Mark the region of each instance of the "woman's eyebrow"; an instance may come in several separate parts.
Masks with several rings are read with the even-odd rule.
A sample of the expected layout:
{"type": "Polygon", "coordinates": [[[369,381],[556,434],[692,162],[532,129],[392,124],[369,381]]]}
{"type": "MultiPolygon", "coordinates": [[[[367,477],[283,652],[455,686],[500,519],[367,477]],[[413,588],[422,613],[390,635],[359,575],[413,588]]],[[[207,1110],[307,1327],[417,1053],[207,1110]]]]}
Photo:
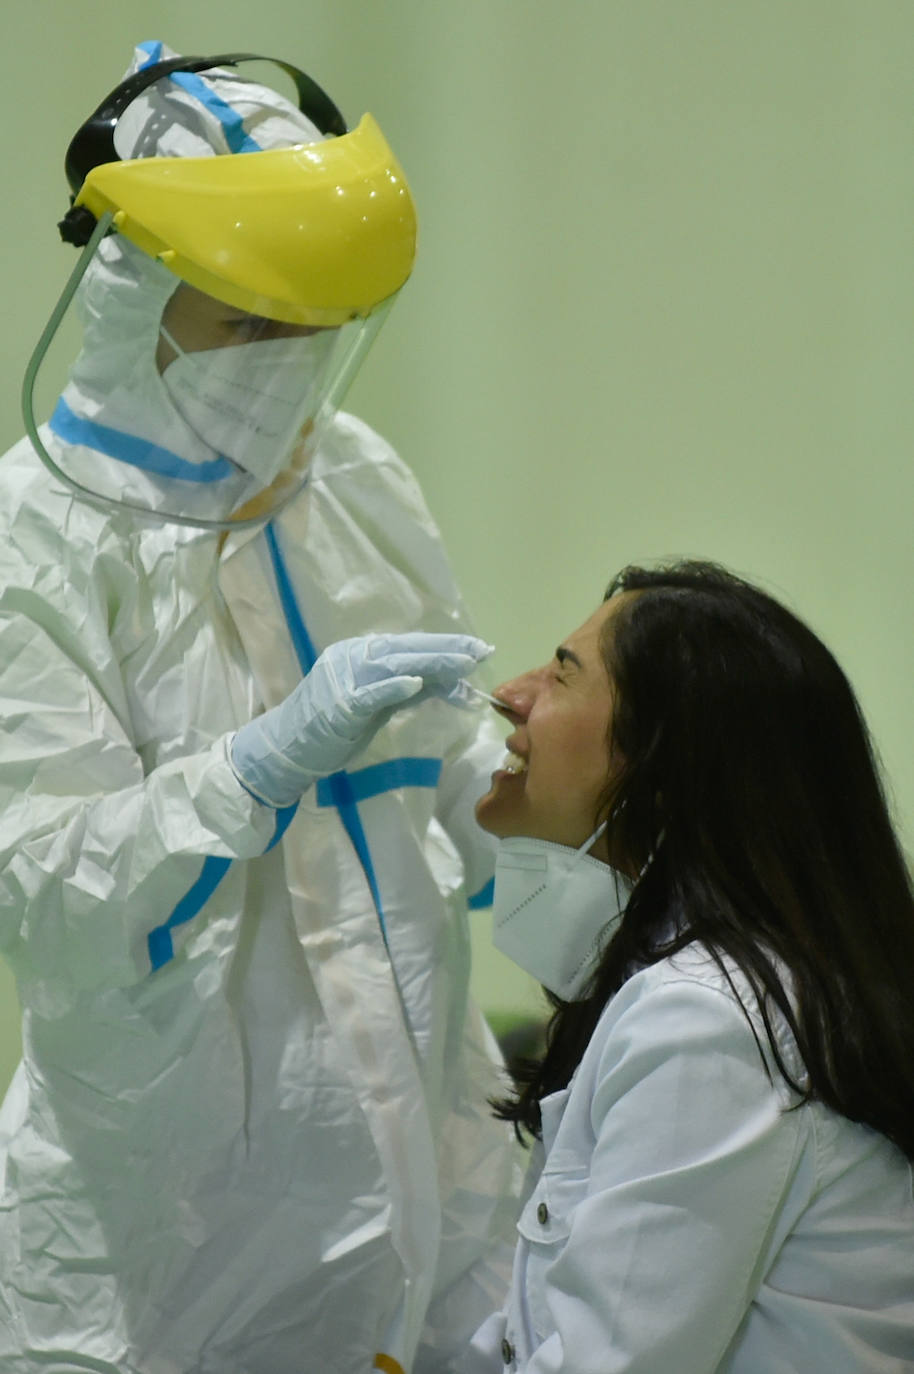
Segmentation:
{"type": "Polygon", "coordinates": [[[579,657],[571,650],[563,646],[559,646],[555,652],[555,657],[562,666],[567,662],[571,663],[583,670],[583,665],[579,657]]]}

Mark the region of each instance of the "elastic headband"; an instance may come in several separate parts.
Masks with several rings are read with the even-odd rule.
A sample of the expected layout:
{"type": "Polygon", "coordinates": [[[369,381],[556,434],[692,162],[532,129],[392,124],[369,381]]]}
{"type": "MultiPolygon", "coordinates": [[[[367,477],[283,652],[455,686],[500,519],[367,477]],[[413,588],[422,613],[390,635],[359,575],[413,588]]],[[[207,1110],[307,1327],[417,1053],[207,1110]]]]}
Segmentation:
{"type": "Polygon", "coordinates": [[[121,160],[115,148],[114,134],[118,121],[130,104],[149,86],[177,71],[195,73],[222,66],[236,66],[239,62],[265,61],[276,65],[293,80],[298,96],[298,109],[324,134],[337,137],[346,134],[347,126],[337,106],[316,82],[300,69],[282,60],[249,53],[235,53],[208,57],[176,57],[146,66],[124,80],[106,97],[75,134],[68,148],[65,159],[65,172],[71,191],[71,208],[58,225],[63,241],[84,247],[94,229],[97,220],[86,207],[72,204],[90,171],[96,166],[121,160]]]}

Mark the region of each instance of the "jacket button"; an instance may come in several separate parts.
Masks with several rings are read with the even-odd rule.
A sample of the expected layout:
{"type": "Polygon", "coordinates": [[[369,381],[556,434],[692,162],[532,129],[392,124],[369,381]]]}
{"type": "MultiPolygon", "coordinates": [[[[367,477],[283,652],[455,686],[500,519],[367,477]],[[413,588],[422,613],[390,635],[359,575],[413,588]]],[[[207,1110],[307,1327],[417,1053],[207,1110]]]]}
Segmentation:
{"type": "Polygon", "coordinates": [[[537,1208],[537,1218],[540,1224],[545,1226],[549,1219],[549,1213],[548,1208],[545,1202],[540,1202],[537,1208]]]}
{"type": "Polygon", "coordinates": [[[516,1351],[506,1336],[501,1343],[501,1354],[505,1365],[510,1365],[514,1360],[516,1351]]]}

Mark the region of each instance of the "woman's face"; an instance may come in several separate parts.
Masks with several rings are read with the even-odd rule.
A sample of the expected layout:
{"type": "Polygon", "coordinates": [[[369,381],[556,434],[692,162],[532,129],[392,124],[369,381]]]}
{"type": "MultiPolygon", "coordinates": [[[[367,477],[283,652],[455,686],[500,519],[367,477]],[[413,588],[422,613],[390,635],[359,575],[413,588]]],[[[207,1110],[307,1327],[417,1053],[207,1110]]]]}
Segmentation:
{"type": "MultiPolygon", "coordinates": [[[[597,808],[613,772],[610,748],[613,690],[600,648],[602,631],[628,596],[624,593],[605,603],[561,644],[551,662],[507,682],[495,690],[516,728],[506,741],[510,759],[492,775],[491,790],[477,802],[476,815],[480,826],[497,836],[522,835],[550,840],[570,847],[580,847],[594,831],[597,808]]],[[[601,858],[606,852],[605,835],[592,851],[601,858]]]]}

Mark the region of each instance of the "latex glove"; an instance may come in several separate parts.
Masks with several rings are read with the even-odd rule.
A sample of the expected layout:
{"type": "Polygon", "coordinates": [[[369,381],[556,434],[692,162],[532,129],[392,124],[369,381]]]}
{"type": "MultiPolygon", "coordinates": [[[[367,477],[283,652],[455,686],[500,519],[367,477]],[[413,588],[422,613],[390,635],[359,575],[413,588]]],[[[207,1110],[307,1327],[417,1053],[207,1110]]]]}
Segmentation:
{"type": "Polygon", "coordinates": [[[340,641],[329,646],[285,701],[244,725],[236,734],[230,748],[231,765],[243,786],[260,800],[277,808],[292,805],[315,780],[340,770],[363,749],[395,710],[410,702],[432,695],[446,696],[493,651],[483,640],[460,634],[407,633],[395,635],[374,635],[340,641]]]}

